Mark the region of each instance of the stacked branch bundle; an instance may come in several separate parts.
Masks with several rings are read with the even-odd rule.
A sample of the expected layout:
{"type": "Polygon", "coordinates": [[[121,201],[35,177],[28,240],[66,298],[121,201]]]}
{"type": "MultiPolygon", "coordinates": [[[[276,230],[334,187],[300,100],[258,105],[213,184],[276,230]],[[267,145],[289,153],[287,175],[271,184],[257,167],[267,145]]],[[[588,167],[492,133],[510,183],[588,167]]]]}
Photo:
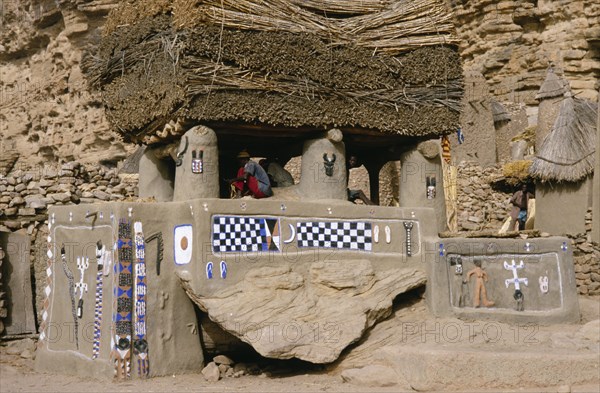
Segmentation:
{"type": "Polygon", "coordinates": [[[179,137],[180,128],[164,126],[178,119],[199,122],[262,124],[286,128],[353,127],[407,136],[435,136],[451,132],[457,127],[462,93],[462,69],[449,12],[443,0],[321,0],[134,0],[125,2],[110,14],[99,47],[84,58],[83,68],[91,86],[101,90],[110,121],[126,140],[145,144],[164,143],[179,137]]]}

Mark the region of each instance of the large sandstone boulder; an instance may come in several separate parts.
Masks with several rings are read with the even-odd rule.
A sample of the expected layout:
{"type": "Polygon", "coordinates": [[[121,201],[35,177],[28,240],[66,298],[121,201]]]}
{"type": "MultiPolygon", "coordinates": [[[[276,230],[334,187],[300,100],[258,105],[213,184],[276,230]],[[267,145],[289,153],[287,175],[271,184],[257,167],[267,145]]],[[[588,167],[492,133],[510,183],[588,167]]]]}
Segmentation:
{"type": "Polygon", "coordinates": [[[206,311],[211,319],[227,331],[253,346],[264,357],[283,359],[296,358],[315,363],[329,363],[337,359],[342,350],[359,339],[368,328],[390,315],[393,299],[398,295],[411,289],[425,284],[427,274],[413,268],[400,268],[376,273],[369,260],[345,260],[332,262],[315,262],[304,269],[283,265],[255,268],[248,271],[244,280],[209,297],[201,297],[193,293],[189,284],[191,277],[179,272],[182,284],[192,299],[202,310],[206,311]]]}

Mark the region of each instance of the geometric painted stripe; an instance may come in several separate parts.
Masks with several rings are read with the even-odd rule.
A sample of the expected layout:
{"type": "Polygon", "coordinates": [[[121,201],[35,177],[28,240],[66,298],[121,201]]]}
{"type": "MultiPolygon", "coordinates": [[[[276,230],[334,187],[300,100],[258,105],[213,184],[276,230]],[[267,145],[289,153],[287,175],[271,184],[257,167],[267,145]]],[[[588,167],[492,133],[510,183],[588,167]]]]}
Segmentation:
{"type": "Polygon", "coordinates": [[[280,252],[280,224],[278,218],[266,218],[242,216],[214,216],[212,223],[212,247],[214,253],[235,252],[258,252],[262,251],[273,252],[280,252]]]}
{"type": "Polygon", "coordinates": [[[213,216],[212,245],[214,253],[229,252],[248,252],[269,251],[266,246],[267,240],[266,221],[264,218],[250,217],[226,216],[213,216]]]}
{"type": "Polygon", "coordinates": [[[94,317],[94,333],[93,338],[92,359],[97,359],[99,355],[100,349],[101,328],[102,318],[103,287],[103,267],[105,246],[100,247],[100,243],[99,241],[96,255],[98,272],[96,278],[95,308],[94,317]]]}
{"type": "MultiPolygon", "coordinates": [[[[46,286],[44,290],[45,294],[45,298],[43,303],[42,320],[40,327],[40,334],[39,338],[38,347],[42,347],[46,340],[47,336],[46,330],[48,322],[49,311],[50,297],[52,290],[52,268],[54,259],[53,251],[53,246],[52,237],[48,234],[47,241],[47,258],[46,281],[46,286]]],[[[48,227],[50,231],[52,225],[49,221],[48,227]]]]}
{"type": "Polygon", "coordinates": [[[147,286],[145,255],[145,245],[143,231],[141,222],[134,222],[135,259],[135,305],[134,309],[135,313],[134,326],[133,326],[135,338],[133,344],[134,353],[137,357],[138,375],[143,378],[147,377],[149,372],[148,347],[146,335],[146,308],[147,286]]]}
{"type": "Polygon", "coordinates": [[[123,379],[130,377],[130,364],[132,337],[132,321],[133,301],[132,297],[133,287],[132,269],[133,261],[132,238],[131,223],[126,220],[122,219],[119,221],[118,240],[118,265],[117,272],[118,282],[115,283],[115,313],[113,316],[114,331],[115,335],[114,348],[115,365],[118,378],[123,379]]]}

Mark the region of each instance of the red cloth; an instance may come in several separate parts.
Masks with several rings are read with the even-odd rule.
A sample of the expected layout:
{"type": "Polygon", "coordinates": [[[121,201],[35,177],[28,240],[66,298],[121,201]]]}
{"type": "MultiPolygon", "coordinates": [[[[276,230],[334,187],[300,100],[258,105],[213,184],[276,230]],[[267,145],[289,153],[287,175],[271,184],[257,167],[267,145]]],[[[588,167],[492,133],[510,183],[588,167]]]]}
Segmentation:
{"type": "MultiPolygon", "coordinates": [[[[257,199],[266,198],[267,196],[261,192],[258,186],[258,180],[253,176],[248,175],[246,182],[242,181],[234,182],[233,185],[238,189],[242,191],[242,193],[249,190],[252,196],[257,199]]],[[[238,169],[237,177],[243,177],[245,173],[244,166],[238,169]]]]}

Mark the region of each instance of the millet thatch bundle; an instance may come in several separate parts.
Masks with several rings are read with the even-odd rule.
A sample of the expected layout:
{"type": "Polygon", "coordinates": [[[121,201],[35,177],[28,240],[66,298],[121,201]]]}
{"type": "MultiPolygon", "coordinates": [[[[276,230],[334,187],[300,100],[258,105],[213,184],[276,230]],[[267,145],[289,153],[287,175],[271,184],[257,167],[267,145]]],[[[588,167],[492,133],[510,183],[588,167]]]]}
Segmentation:
{"type": "Polygon", "coordinates": [[[462,95],[462,71],[448,12],[442,0],[365,0],[361,1],[339,0],[175,0],[127,1],[109,15],[101,43],[95,52],[86,54],[82,65],[90,85],[101,90],[110,121],[126,140],[151,144],[175,139],[179,135],[163,131],[164,125],[177,118],[206,123],[219,122],[260,124],[289,128],[307,127],[320,128],[333,126],[371,129],[387,133],[409,136],[433,136],[451,132],[458,123],[459,102],[462,95]]]}
{"type": "Polygon", "coordinates": [[[532,160],[519,160],[515,161],[512,161],[503,165],[502,170],[506,183],[512,185],[516,185],[522,183],[526,183],[530,180],[530,175],[529,171],[532,164],[532,160]]]}
{"type": "Polygon", "coordinates": [[[595,158],[597,110],[597,105],[587,100],[570,97],[570,93],[566,93],[566,97],[562,100],[558,116],[551,131],[544,140],[540,149],[537,153],[530,170],[530,174],[543,182],[555,181],[576,182],[593,173],[595,158]]]}
{"type": "Polygon", "coordinates": [[[534,145],[535,143],[535,137],[537,130],[537,125],[533,125],[525,128],[525,130],[511,138],[511,141],[514,142],[522,140],[526,141],[528,143],[528,147],[534,145]]]}
{"type": "Polygon", "coordinates": [[[308,33],[335,44],[350,44],[392,54],[396,54],[421,46],[457,43],[456,39],[451,35],[453,28],[451,16],[443,2],[436,0],[419,0],[387,1],[374,8],[375,1],[363,2],[352,0],[322,1],[305,2],[298,0],[205,0],[202,1],[174,0],[172,10],[176,27],[195,27],[201,24],[210,24],[230,29],[268,31],[275,32],[308,33]],[[327,17],[327,9],[346,9],[348,14],[355,14],[356,16],[340,18],[327,17]]]}

